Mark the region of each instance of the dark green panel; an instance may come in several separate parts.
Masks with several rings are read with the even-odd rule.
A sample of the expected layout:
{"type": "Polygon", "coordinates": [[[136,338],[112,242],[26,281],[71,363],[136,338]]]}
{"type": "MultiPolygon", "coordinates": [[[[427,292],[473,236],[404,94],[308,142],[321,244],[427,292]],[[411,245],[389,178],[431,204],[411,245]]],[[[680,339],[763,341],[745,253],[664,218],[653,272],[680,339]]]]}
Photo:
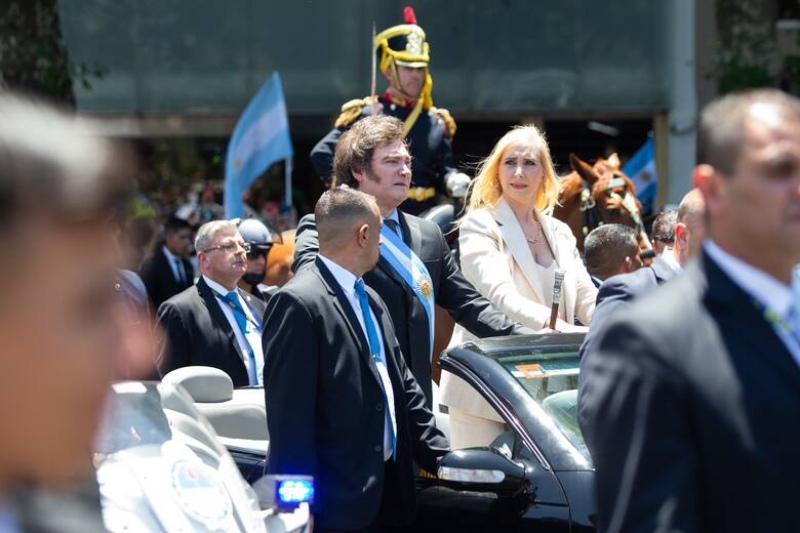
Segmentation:
{"type": "MultiPolygon", "coordinates": [[[[73,62],[102,66],[107,74],[90,89],[76,88],[80,109],[96,112],[238,112],[274,69],[281,73],[289,111],[293,114],[334,114],[343,101],[369,94],[372,22],[376,22],[378,31],[400,22],[404,1],[330,0],[60,0],[62,28],[73,62]]],[[[668,81],[665,66],[668,29],[664,23],[667,3],[648,0],[537,0],[421,0],[414,3],[420,25],[426,30],[431,47],[435,103],[454,111],[490,114],[499,112],[524,114],[582,110],[642,110],[666,108],[668,81]]],[[[379,91],[386,85],[379,73],[379,91]]]]}

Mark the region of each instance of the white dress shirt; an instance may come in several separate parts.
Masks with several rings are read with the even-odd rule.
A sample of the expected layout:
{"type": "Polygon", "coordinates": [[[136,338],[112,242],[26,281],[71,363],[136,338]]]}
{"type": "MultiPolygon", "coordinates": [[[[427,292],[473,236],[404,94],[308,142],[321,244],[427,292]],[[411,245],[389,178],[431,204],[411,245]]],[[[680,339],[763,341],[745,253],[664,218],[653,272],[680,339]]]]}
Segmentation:
{"type": "Polygon", "coordinates": [[[781,319],[782,323],[772,323],[774,329],[796,361],[800,365],[800,345],[796,340],[791,329],[792,319],[790,315],[794,301],[792,288],[763,271],[728,253],[710,239],[704,241],[704,250],[708,255],[738,286],[781,319]]]}
{"type": "MultiPolygon", "coordinates": [[[[394,406],[394,396],[391,382],[388,372],[385,350],[380,323],[371,309],[368,309],[378,334],[379,353],[375,363],[384,388],[389,416],[385,423],[384,432],[384,459],[388,460],[392,457],[393,437],[396,433],[396,418],[394,406]]],[[[369,339],[366,328],[358,296],[355,291],[355,283],[357,279],[352,273],[320,253],[318,256],[333,275],[345,294],[353,309],[366,339],[369,339]]]]}
{"type": "MultiPolygon", "coordinates": [[[[235,335],[241,350],[244,355],[243,360],[249,376],[251,363],[247,355],[252,347],[256,366],[255,373],[258,382],[250,385],[263,385],[263,367],[264,363],[261,333],[261,320],[253,315],[249,305],[236,290],[237,297],[247,316],[247,332],[242,332],[234,315],[234,311],[219,298],[215,298],[227,319],[235,335]]],[[[207,277],[201,277],[211,289],[224,297],[231,291],[207,277]]]]}

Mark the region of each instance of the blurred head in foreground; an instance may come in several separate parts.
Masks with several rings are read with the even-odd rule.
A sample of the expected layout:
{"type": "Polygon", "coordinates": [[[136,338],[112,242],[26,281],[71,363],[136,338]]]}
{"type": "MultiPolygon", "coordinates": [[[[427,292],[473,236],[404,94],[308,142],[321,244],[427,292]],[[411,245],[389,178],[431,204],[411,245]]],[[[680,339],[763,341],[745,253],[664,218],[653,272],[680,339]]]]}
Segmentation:
{"type": "Polygon", "coordinates": [[[0,445],[0,491],[11,482],[49,484],[68,479],[90,461],[91,443],[110,381],[121,365],[137,367],[129,358],[134,344],[120,325],[121,301],[114,292],[116,254],[112,237],[112,216],[129,194],[130,162],[125,156],[69,116],[44,105],[7,92],[0,92],[0,281],[0,427],[4,428],[0,445]]]}

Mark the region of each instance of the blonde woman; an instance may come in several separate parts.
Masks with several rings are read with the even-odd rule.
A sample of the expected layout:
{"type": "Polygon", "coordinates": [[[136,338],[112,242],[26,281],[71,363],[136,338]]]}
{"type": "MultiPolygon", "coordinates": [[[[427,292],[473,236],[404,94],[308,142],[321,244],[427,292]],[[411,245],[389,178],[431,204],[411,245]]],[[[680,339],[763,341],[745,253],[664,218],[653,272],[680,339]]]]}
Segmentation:
{"type": "MultiPolygon", "coordinates": [[[[554,279],[557,268],[565,271],[556,330],[564,332],[585,331],[586,327],[573,325],[574,316],[588,327],[594,310],[597,290],[584,266],[569,227],[550,215],[558,197],[558,184],[547,143],[535,126],[516,127],[502,137],[479,169],[466,215],[461,221],[459,241],[462,273],[478,290],[511,319],[533,329],[549,327],[554,279]]],[[[441,380],[441,402],[450,409],[451,444],[454,449],[475,446],[485,446],[504,429],[502,418],[468,384],[444,371],[441,380]]],[[[472,338],[466,330],[457,325],[451,340],[451,346],[472,338]]]]}

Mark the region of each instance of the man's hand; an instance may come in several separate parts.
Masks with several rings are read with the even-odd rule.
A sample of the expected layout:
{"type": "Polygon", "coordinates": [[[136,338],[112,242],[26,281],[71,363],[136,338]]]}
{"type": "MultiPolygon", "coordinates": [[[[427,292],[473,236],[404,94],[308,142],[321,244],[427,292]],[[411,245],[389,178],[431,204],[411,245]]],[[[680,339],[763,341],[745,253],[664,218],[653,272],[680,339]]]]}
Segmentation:
{"type": "Polygon", "coordinates": [[[451,198],[465,198],[471,179],[466,174],[459,172],[452,172],[447,175],[445,183],[448,193],[451,198]]]}

